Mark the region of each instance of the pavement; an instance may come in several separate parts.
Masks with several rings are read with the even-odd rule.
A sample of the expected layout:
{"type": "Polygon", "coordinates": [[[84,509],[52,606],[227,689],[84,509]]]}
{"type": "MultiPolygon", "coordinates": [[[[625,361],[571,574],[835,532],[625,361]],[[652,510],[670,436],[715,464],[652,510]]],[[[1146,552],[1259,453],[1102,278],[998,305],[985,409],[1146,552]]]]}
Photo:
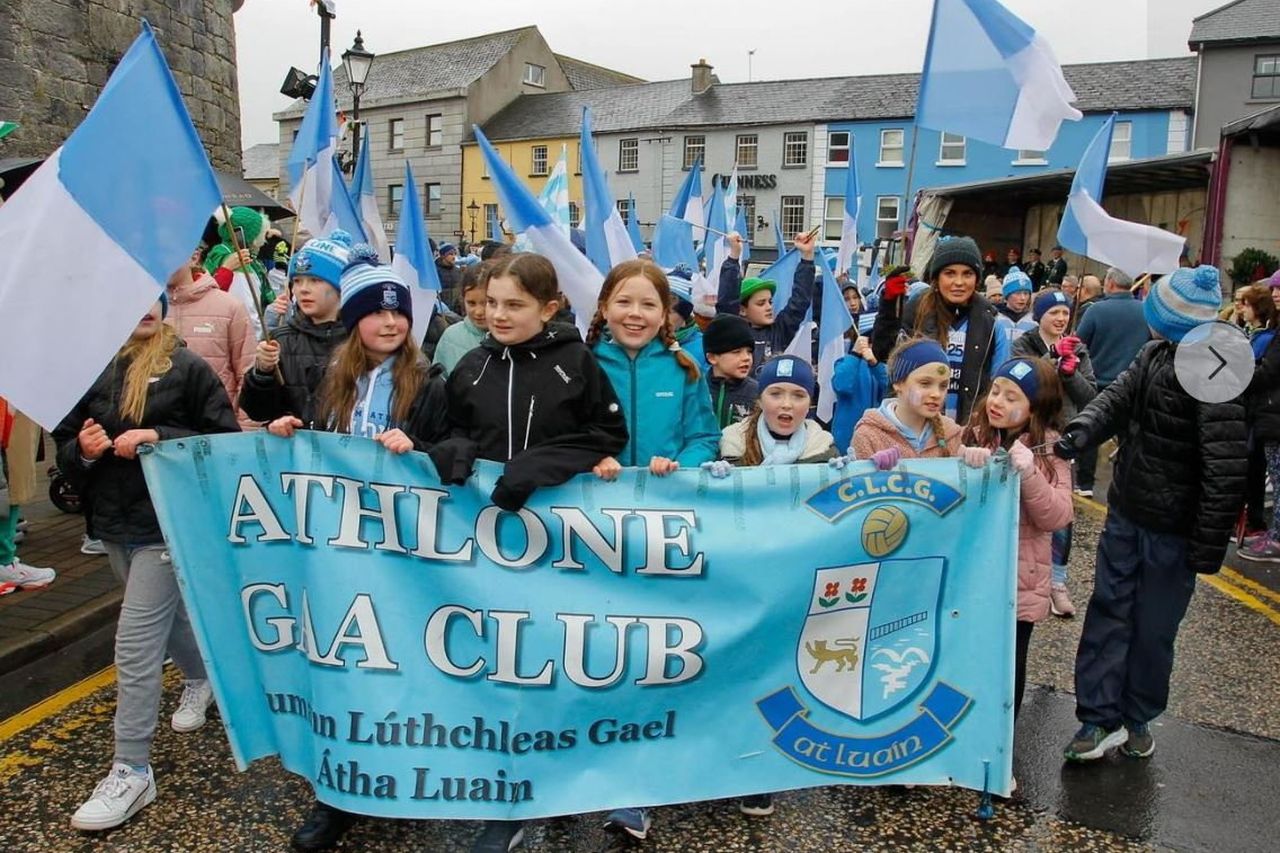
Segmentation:
{"type": "MultiPolygon", "coordinates": [[[[645,849],[656,851],[765,851],[928,850],[1271,851],[1280,832],[1275,793],[1280,787],[1280,591],[1273,570],[1230,566],[1217,576],[1202,576],[1180,633],[1168,712],[1153,726],[1158,750],[1147,762],[1112,756],[1087,766],[1064,766],[1060,750],[1075,728],[1072,667],[1082,619],[1049,619],[1036,626],[1028,666],[1029,689],[1017,730],[1014,765],[1020,793],[989,821],[976,820],[977,794],[949,788],[827,787],[781,793],[775,815],[745,819],[730,802],[704,802],[657,809],[645,849]]],[[[166,725],[180,692],[177,674],[170,671],[154,756],[160,799],[123,827],[97,836],[71,831],[66,819],[108,768],[114,707],[111,649],[114,611],[119,597],[104,558],[79,555],[80,518],[35,506],[23,557],[60,568],[60,580],[45,591],[22,592],[0,600],[0,667],[7,689],[0,692],[0,851],[283,851],[312,799],[308,785],[269,759],[255,763],[248,773],[237,774],[218,718],[193,734],[177,735],[166,725]],[[22,618],[33,620],[27,632],[9,627],[22,618]]],[[[466,851],[479,826],[465,821],[368,821],[353,828],[341,850],[398,851],[466,851]]],[[[525,847],[532,852],[611,850],[599,813],[532,822],[525,847]]],[[[1081,611],[1091,589],[1093,554],[1105,509],[1095,502],[1078,500],[1070,586],[1081,611]]]]}

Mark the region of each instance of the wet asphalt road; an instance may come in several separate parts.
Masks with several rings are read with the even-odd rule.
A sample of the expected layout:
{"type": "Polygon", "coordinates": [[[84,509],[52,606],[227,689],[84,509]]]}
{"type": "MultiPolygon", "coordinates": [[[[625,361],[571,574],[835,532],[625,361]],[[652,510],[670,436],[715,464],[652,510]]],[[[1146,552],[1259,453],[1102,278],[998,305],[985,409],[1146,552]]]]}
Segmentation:
{"type": "MultiPolygon", "coordinates": [[[[657,851],[1050,850],[1137,850],[1272,851],[1280,845],[1280,625],[1206,583],[1200,583],[1181,633],[1169,711],[1154,728],[1158,752],[1149,762],[1111,756],[1090,766],[1062,766],[1060,749],[1075,728],[1070,673],[1081,620],[1053,620],[1039,624],[1032,639],[1028,695],[1020,719],[1014,758],[1020,799],[999,807],[994,821],[976,821],[977,795],[966,791],[920,788],[819,788],[783,794],[771,818],[744,818],[731,803],[699,803],[656,810],[653,830],[643,849],[657,851]]],[[[199,732],[178,736],[165,725],[177,699],[177,681],[171,674],[154,759],[160,793],[158,801],[117,831],[92,837],[70,829],[66,819],[105,771],[110,757],[113,690],[108,684],[13,735],[0,723],[0,786],[0,851],[282,851],[311,798],[305,782],[282,771],[274,761],[259,762],[247,775],[236,773],[217,718],[199,732]]],[[[9,675],[0,698],[2,720],[110,660],[110,631],[104,629],[52,658],[9,675]]],[[[397,851],[466,851],[479,825],[465,822],[369,821],[350,832],[342,850],[397,851]]],[[[597,814],[534,822],[525,838],[530,851],[591,851],[609,849],[597,814]]],[[[1099,519],[1079,511],[1071,583],[1079,607],[1086,602],[1099,519]]]]}

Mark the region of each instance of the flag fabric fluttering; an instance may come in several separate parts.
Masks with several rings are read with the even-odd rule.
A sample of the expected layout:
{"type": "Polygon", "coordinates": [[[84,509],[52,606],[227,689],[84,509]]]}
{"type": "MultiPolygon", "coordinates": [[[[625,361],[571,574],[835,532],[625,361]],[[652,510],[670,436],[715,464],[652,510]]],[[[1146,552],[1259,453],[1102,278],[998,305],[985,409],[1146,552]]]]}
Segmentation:
{"type": "Polygon", "coordinates": [[[637,254],[645,251],[646,247],[640,231],[638,213],[633,193],[628,195],[628,217],[626,223],[627,231],[634,249],[637,254]]]}
{"type": "Polygon", "coordinates": [[[584,224],[588,256],[598,269],[605,274],[618,263],[635,258],[637,254],[608,186],[606,177],[594,146],[590,107],[584,107],[582,115],[581,144],[581,163],[585,209],[584,224]]]}
{"type": "Polygon", "coordinates": [[[1116,113],[1112,113],[1086,149],[1074,178],[1058,231],[1058,242],[1065,248],[1099,262],[1114,266],[1135,277],[1143,273],[1167,273],[1177,269],[1185,242],[1183,237],[1153,226],[1121,220],[1108,214],[1101,204],[1116,113]]]}
{"type": "Polygon", "coordinates": [[[371,171],[371,145],[365,144],[361,152],[352,180],[350,195],[355,210],[362,225],[365,239],[377,250],[380,260],[385,263],[390,259],[389,245],[378,206],[371,171]]]}
{"type": "Polygon", "coordinates": [[[394,257],[391,266],[403,279],[409,291],[413,310],[413,336],[421,346],[429,327],[441,287],[436,265],[431,250],[413,171],[407,159],[405,165],[405,193],[398,223],[394,257]]]}
{"type": "Polygon", "coordinates": [[[1079,121],[1083,115],[1070,104],[1076,99],[1047,40],[996,0],[936,0],[920,86],[915,120],[916,126],[958,134],[1012,150],[1049,150],[1063,120],[1079,121]]]}
{"type": "Polygon", "coordinates": [[[344,183],[334,185],[333,176],[340,173],[330,165],[336,154],[338,133],[330,63],[326,49],[321,58],[316,86],[292,147],[287,165],[290,182],[290,201],[302,227],[315,236],[326,236],[333,203],[332,196],[336,191],[346,192],[344,183]]]}
{"type": "Polygon", "coordinates": [[[733,223],[736,217],[737,210],[738,166],[736,160],[724,190],[724,201],[726,222],[733,223]]]}
{"type": "Polygon", "coordinates": [[[187,264],[212,211],[221,203],[221,191],[202,144],[150,26],[144,20],[141,33],[121,59],[89,113],[61,147],[52,153],[0,210],[0,239],[10,252],[0,274],[0,395],[47,429],[53,429],[75,405],[164,290],[173,272],[187,264]],[[147,145],[138,145],[139,128],[145,128],[147,145]],[[92,274],[86,275],[85,258],[92,258],[92,274]]]}
{"type": "Polygon", "coordinates": [[[842,224],[840,241],[836,258],[837,274],[852,271],[852,277],[856,280],[858,273],[856,268],[859,244],[858,231],[858,221],[861,203],[860,185],[857,174],[856,159],[851,152],[846,171],[845,193],[842,209],[842,224]]]}
{"type": "Polygon", "coordinates": [[[773,215],[773,221],[775,241],[777,254],[779,258],[787,251],[785,237],[781,225],[779,213],[776,209],[773,215]]]}
{"type": "Polygon", "coordinates": [[[702,166],[701,157],[697,157],[685,177],[674,198],[670,211],[671,216],[688,221],[694,228],[692,234],[695,241],[705,238],[704,226],[705,222],[703,207],[701,178],[702,166]]]}
{"type": "Polygon", "coordinates": [[[794,277],[801,258],[799,249],[793,247],[785,252],[772,264],[755,276],[758,278],[773,281],[776,286],[774,297],[774,304],[776,312],[780,312],[787,303],[794,285],[794,277]]]}
{"type": "Polygon", "coordinates": [[[724,203],[724,184],[718,179],[713,182],[712,195],[707,205],[708,211],[708,220],[706,224],[706,237],[703,247],[706,264],[706,274],[704,279],[695,283],[695,302],[718,289],[718,285],[721,267],[728,256],[728,240],[721,235],[729,231],[728,216],[724,203]]]}
{"type": "Polygon", "coordinates": [[[653,260],[661,267],[668,269],[681,265],[687,265],[692,272],[698,270],[697,254],[693,244],[691,224],[670,214],[663,214],[655,228],[652,244],[653,260]]]}
{"type": "Polygon", "coordinates": [[[495,191],[514,232],[524,234],[536,252],[546,257],[555,268],[561,291],[567,296],[574,311],[576,325],[584,336],[594,313],[604,276],[573,244],[568,234],[564,232],[502,157],[497,152],[477,125],[474,130],[495,191]]]}
{"type": "Polygon", "coordinates": [[[563,144],[560,156],[539,198],[540,202],[550,215],[553,221],[567,234],[570,229],[569,190],[567,166],[567,146],[563,144]]]}
{"type": "Polygon", "coordinates": [[[845,334],[853,324],[853,319],[826,258],[821,258],[817,264],[821,287],[821,313],[818,332],[819,348],[817,371],[818,390],[817,417],[821,421],[830,423],[834,412],[835,394],[833,384],[835,362],[845,355],[846,343],[845,334]]]}
{"type": "Polygon", "coordinates": [[[358,242],[365,242],[375,246],[366,230],[364,222],[353,196],[354,190],[349,190],[346,184],[337,160],[335,157],[329,161],[332,172],[332,184],[334,190],[330,198],[331,206],[320,234],[327,235],[337,228],[346,231],[358,242]]]}
{"type": "Polygon", "coordinates": [[[5,138],[19,128],[20,124],[10,121],[0,120],[0,139],[5,138]]]}
{"type": "Polygon", "coordinates": [[[750,229],[746,220],[745,212],[740,206],[735,210],[734,229],[743,239],[743,249],[741,259],[741,263],[744,268],[750,259],[751,253],[750,229]]]}

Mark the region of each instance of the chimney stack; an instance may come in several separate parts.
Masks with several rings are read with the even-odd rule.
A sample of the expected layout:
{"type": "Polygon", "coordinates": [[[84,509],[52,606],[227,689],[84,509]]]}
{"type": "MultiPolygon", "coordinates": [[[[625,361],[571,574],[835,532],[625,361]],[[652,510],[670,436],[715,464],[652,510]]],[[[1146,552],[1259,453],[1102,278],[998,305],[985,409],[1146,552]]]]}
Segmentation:
{"type": "Polygon", "coordinates": [[[692,93],[696,95],[701,94],[709,89],[713,83],[713,66],[709,65],[703,57],[698,63],[691,65],[692,73],[692,93]]]}

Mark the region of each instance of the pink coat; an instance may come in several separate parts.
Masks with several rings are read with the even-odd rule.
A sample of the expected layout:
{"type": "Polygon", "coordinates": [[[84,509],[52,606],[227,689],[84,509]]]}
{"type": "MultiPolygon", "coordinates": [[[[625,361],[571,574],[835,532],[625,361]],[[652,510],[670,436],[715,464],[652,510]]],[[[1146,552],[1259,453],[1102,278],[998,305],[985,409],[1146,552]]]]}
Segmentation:
{"type": "Polygon", "coordinates": [[[855,429],[852,439],[852,448],[857,459],[867,459],[875,452],[892,447],[897,447],[903,458],[942,458],[955,456],[959,453],[961,428],[949,417],[941,416],[945,446],[938,445],[936,433],[923,451],[917,451],[890,420],[877,409],[869,409],[864,412],[855,429]]]}
{"type": "MultiPolygon", "coordinates": [[[[1050,481],[1039,465],[1021,481],[1018,549],[1017,620],[1029,622],[1039,621],[1049,616],[1052,561],[1051,550],[1052,533],[1073,521],[1072,481],[1070,467],[1066,461],[1051,453],[1047,457],[1054,473],[1054,481],[1050,481]]],[[[1044,441],[1050,444],[1058,439],[1057,433],[1047,432],[1044,441]]],[[[1030,438],[1025,434],[1019,440],[1028,445],[1030,438]]]]}
{"type": "MultiPolygon", "coordinates": [[[[192,352],[202,357],[214,370],[227,392],[233,407],[237,407],[243,376],[254,363],[257,343],[246,309],[237,299],[219,288],[213,276],[203,275],[194,281],[169,288],[169,307],[166,322],[173,326],[192,352]]],[[[237,417],[243,429],[256,428],[257,424],[237,409],[237,417]]]]}

